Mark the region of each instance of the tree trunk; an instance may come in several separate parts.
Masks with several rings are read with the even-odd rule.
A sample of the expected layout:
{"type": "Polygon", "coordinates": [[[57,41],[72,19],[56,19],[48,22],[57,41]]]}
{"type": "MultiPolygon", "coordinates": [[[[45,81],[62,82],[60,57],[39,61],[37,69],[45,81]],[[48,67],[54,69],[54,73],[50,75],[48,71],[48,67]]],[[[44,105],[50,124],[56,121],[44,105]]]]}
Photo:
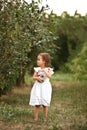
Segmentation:
{"type": "Polygon", "coordinates": [[[20,72],[18,78],[16,80],[16,85],[18,86],[22,86],[25,82],[24,78],[25,74],[25,71],[21,72],[23,73],[20,72]]]}

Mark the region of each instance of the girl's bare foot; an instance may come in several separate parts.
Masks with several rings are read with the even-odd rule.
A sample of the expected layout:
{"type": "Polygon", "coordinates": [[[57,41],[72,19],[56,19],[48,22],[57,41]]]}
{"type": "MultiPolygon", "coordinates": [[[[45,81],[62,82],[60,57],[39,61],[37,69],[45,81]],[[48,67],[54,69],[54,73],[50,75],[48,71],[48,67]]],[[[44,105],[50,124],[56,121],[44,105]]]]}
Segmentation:
{"type": "Polygon", "coordinates": [[[34,118],[34,121],[38,121],[38,118],[34,118]]]}

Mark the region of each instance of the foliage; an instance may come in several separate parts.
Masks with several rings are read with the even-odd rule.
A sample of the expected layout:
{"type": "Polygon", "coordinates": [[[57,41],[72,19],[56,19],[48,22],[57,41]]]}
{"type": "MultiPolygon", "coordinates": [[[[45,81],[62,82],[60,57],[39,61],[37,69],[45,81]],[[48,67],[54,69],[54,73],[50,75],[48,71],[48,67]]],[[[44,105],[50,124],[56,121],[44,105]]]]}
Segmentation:
{"type": "Polygon", "coordinates": [[[28,71],[28,68],[31,68],[35,61],[32,59],[36,58],[37,53],[44,49],[43,44],[45,45],[48,47],[52,46],[49,44],[46,45],[46,41],[47,42],[51,40],[49,39],[54,39],[50,37],[52,37],[52,34],[49,34],[49,30],[47,30],[44,20],[45,18],[44,14],[44,10],[40,10],[37,2],[32,1],[32,3],[28,4],[28,3],[24,1],[14,0],[15,1],[9,0],[11,1],[5,0],[1,0],[0,11],[0,35],[0,77],[0,93],[2,93],[6,91],[4,90],[9,90],[15,83],[18,85],[24,83],[24,76],[27,69],[28,71]]]}
{"type": "Polygon", "coordinates": [[[55,26],[54,30],[55,34],[57,37],[57,38],[54,42],[54,43],[56,47],[54,51],[53,56],[54,58],[52,63],[55,68],[55,69],[59,69],[62,70],[62,66],[66,65],[64,64],[71,61],[81,49],[83,45],[84,44],[82,43],[87,41],[87,33],[86,28],[87,30],[87,23],[86,25],[87,20],[86,16],[82,17],[84,16],[79,17],[73,16],[64,17],[62,16],[60,17],[55,17],[54,22],[55,26]]]}
{"type": "Polygon", "coordinates": [[[83,79],[87,80],[87,42],[85,43],[84,43],[82,48],[80,52],[78,54],[76,58],[72,60],[70,65],[69,66],[71,70],[75,75],[76,80],[77,79],[81,79],[79,80],[83,79]]]}

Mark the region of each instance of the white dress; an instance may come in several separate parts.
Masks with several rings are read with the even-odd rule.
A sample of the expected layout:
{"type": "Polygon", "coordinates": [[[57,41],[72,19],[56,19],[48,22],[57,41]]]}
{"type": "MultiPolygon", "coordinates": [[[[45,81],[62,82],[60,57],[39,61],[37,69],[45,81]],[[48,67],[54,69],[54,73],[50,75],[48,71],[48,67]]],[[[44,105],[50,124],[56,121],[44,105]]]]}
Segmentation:
{"type": "MultiPolygon", "coordinates": [[[[39,105],[50,106],[51,99],[52,91],[51,83],[50,83],[49,79],[44,72],[41,72],[41,68],[39,67],[35,67],[34,69],[36,73],[37,71],[38,75],[44,78],[44,81],[43,82],[35,81],[35,82],[32,88],[30,95],[30,100],[29,104],[32,106],[39,105]]],[[[49,67],[45,68],[47,72],[48,70],[49,69],[50,69],[52,75],[54,73],[52,68],[48,68],[49,67]]]]}

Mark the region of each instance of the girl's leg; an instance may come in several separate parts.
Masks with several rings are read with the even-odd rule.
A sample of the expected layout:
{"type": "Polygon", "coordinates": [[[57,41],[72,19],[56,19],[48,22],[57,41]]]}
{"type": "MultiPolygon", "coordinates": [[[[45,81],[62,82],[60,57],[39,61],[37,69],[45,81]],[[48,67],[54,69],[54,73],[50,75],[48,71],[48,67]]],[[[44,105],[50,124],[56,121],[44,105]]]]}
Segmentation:
{"type": "Polygon", "coordinates": [[[45,120],[46,119],[48,114],[48,107],[43,105],[43,111],[45,120]]]}
{"type": "Polygon", "coordinates": [[[38,120],[38,116],[40,105],[36,105],[34,108],[34,120],[37,121],[38,120]]]}

